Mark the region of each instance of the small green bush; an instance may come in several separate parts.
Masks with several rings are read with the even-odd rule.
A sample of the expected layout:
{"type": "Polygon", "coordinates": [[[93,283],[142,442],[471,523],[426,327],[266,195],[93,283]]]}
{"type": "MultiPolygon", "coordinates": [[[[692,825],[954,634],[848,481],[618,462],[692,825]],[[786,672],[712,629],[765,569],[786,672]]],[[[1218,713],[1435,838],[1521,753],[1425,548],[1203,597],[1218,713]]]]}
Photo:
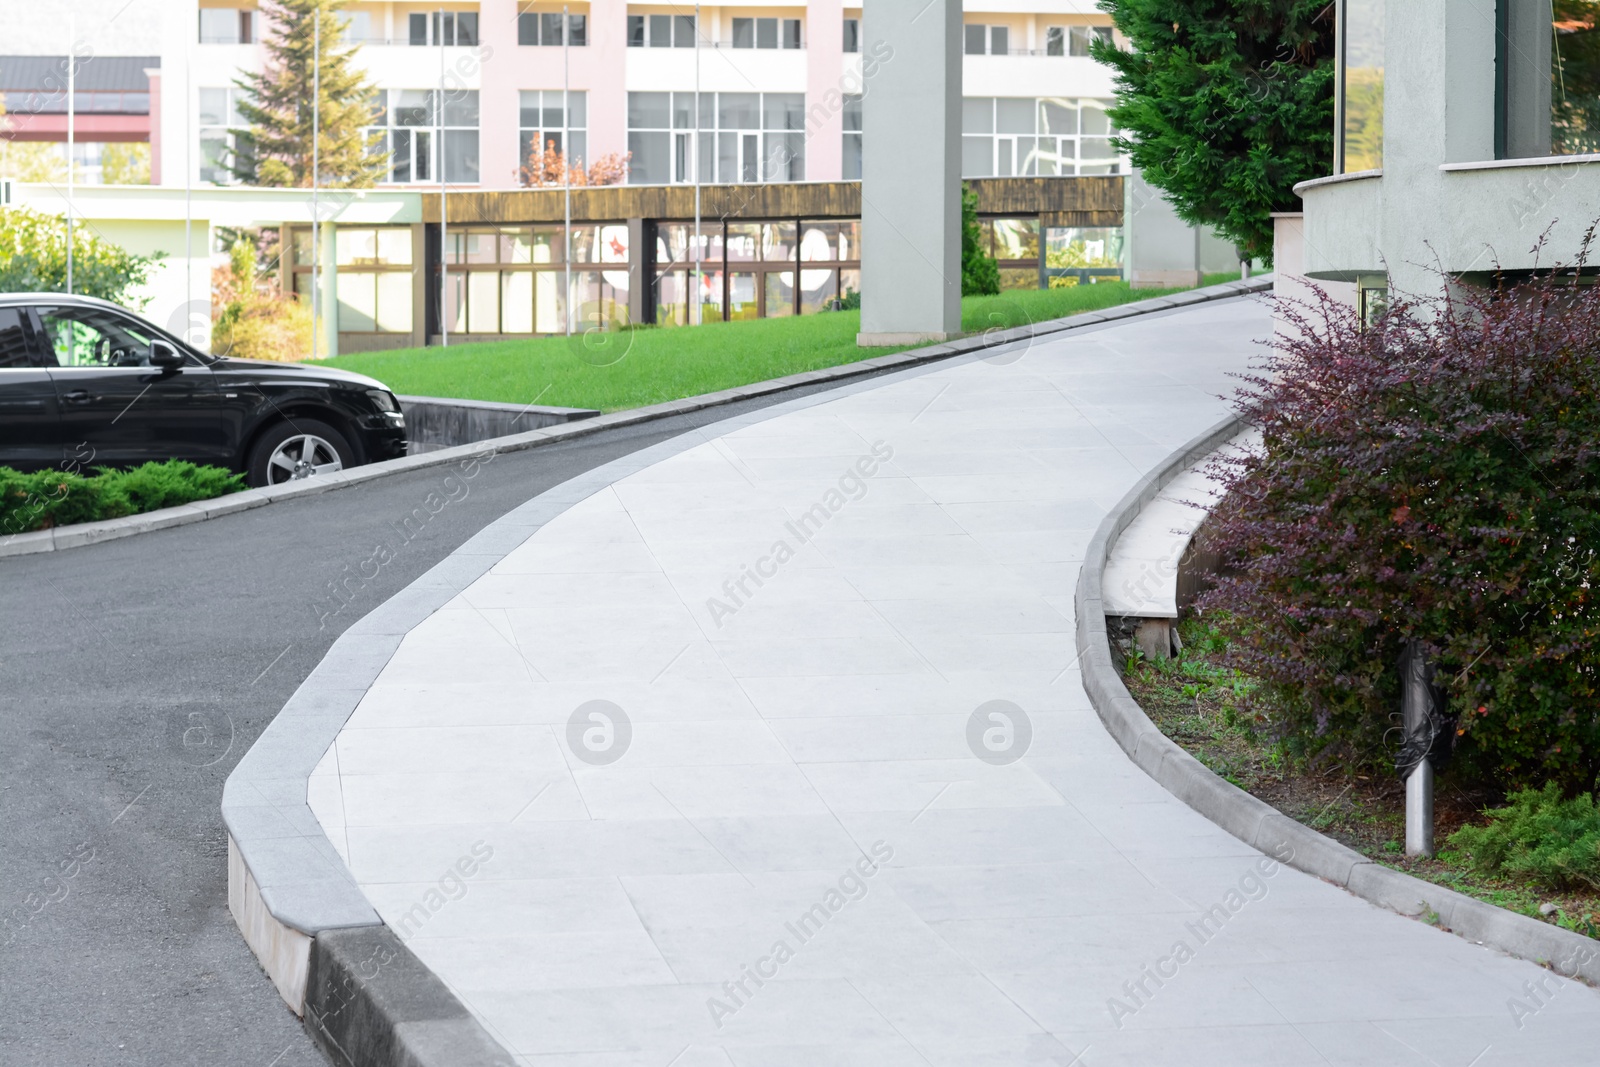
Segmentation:
{"type": "Polygon", "coordinates": [[[202,466],[182,461],[151,462],[129,470],[102,468],[92,475],[52,470],[24,473],[0,466],[0,537],[47,528],[121,517],[224,495],[244,488],[243,476],[218,467],[202,466]]]}
{"type": "Polygon", "coordinates": [[[1463,827],[1448,838],[1451,847],[1469,855],[1474,866],[1482,873],[1528,879],[1550,889],[1600,888],[1600,812],[1589,793],[1564,800],[1558,783],[1550,782],[1540,790],[1527,789],[1508,795],[1506,807],[1486,811],[1488,825],[1463,827]]]}

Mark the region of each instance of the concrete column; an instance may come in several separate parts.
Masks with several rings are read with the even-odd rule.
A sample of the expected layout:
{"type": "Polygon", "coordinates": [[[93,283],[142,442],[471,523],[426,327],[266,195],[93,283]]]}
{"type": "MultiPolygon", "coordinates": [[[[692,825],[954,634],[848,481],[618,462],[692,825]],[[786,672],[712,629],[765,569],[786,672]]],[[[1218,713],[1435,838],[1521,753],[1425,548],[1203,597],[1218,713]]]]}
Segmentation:
{"type": "Polygon", "coordinates": [[[859,346],[894,345],[945,340],[960,331],[960,130],[962,99],[962,0],[876,0],[864,12],[864,57],[879,64],[863,101],[862,266],[863,311],[859,346]]]}

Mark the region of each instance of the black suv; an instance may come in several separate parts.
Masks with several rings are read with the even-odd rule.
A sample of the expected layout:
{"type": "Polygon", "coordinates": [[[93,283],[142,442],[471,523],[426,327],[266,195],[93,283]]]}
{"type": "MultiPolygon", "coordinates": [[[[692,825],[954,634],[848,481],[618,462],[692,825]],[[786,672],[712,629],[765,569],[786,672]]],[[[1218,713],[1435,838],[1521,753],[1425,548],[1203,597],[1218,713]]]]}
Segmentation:
{"type": "Polygon", "coordinates": [[[19,469],[125,467],[153,460],[181,459],[243,471],[252,486],[269,485],[407,454],[404,416],[393,393],[376,380],[340,370],[206,355],[117,305],[94,298],[56,294],[0,294],[0,465],[19,469]]]}

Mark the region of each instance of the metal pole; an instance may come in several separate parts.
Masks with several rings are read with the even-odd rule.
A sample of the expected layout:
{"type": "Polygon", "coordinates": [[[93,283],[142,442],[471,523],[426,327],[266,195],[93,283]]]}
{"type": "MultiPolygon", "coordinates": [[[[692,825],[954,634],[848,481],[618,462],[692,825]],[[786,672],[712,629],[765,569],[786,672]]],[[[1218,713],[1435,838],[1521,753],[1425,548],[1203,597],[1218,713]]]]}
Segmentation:
{"type": "Polygon", "coordinates": [[[702,317],[701,294],[703,279],[701,240],[701,177],[699,173],[699,142],[701,134],[699,122],[701,105],[700,92],[700,69],[701,19],[700,4],[697,0],[695,8],[695,76],[694,115],[691,122],[691,149],[693,153],[692,170],[694,185],[695,220],[693,249],[692,253],[694,268],[693,294],[690,313],[690,324],[695,325],[701,324],[702,317]]]}
{"type": "Polygon", "coordinates": [[[441,277],[440,306],[441,347],[448,347],[448,258],[447,192],[445,174],[445,157],[443,116],[445,101],[446,57],[444,41],[444,12],[441,6],[437,14],[436,31],[438,38],[440,62],[440,77],[438,97],[436,104],[436,142],[434,148],[440,188],[440,243],[441,277]]]}
{"type": "Polygon", "coordinates": [[[312,198],[312,269],[311,274],[312,344],[311,359],[317,359],[318,343],[320,291],[319,274],[320,230],[319,199],[320,155],[320,7],[314,16],[312,168],[311,178],[312,198]]]}
{"type": "Polygon", "coordinates": [[[1425,757],[1415,767],[1406,780],[1405,849],[1407,856],[1433,857],[1434,853],[1434,771],[1430,761],[1425,757]]]}
{"type": "Polygon", "coordinates": [[[571,229],[571,198],[570,107],[569,102],[570,68],[569,60],[570,22],[567,5],[563,5],[562,35],[563,45],[563,153],[565,255],[565,299],[564,303],[565,333],[570,336],[573,330],[572,308],[571,229]]]}
{"type": "Polygon", "coordinates": [[[75,117],[75,69],[76,65],[74,18],[69,15],[69,38],[67,82],[67,214],[66,285],[67,293],[72,294],[74,290],[73,268],[74,212],[73,206],[75,187],[74,175],[75,117]]]}
{"type": "MultiPolygon", "coordinates": [[[[185,101],[185,242],[186,304],[193,299],[192,268],[192,196],[193,162],[192,156],[194,143],[193,118],[198,102],[193,92],[191,74],[193,67],[191,46],[186,44],[184,79],[185,101]]],[[[194,328],[191,315],[186,314],[185,341],[191,340],[194,328]]]]}

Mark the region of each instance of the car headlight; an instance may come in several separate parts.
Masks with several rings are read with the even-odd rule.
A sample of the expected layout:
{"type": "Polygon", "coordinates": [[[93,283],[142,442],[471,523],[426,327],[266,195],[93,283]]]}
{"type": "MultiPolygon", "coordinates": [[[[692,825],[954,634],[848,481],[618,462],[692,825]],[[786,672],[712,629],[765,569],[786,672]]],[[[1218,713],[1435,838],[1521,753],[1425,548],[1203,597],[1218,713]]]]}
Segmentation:
{"type": "Polygon", "coordinates": [[[370,398],[378,410],[385,413],[398,413],[401,409],[394,395],[387,390],[379,389],[366,390],[366,395],[370,398]]]}

